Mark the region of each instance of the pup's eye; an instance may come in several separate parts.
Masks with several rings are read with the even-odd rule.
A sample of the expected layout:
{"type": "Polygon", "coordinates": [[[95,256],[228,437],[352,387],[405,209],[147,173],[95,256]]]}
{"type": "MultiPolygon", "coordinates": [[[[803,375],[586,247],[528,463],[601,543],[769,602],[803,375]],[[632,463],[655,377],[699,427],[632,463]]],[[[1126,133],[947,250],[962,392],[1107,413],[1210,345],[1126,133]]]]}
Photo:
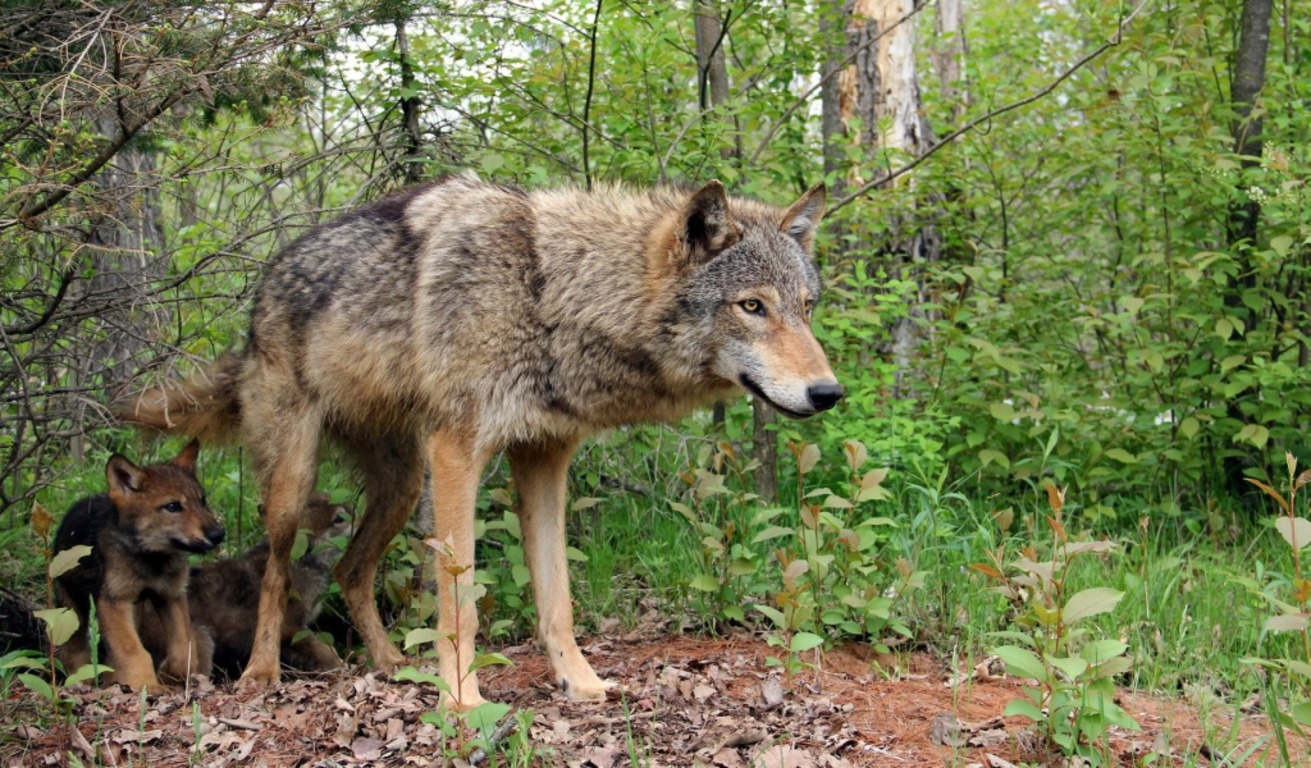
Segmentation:
{"type": "Polygon", "coordinates": [[[804,305],[804,311],[808,317],[813,311],[817,303],[813,300],[807,300],[804,305]]]}
{"type": "Polygon", "coordinates": [[[738,303],[738,306],[746,313],[763,317],[766,313],[763,304],[760,300],[753,298],[749,298],[738,303]]]}
{"type": "Polygon", "coordinates": [[[183,504],[177,501],[170,501],[162,506],[162,509],[174,513],[179,513],[183,511],[183,504]]]}

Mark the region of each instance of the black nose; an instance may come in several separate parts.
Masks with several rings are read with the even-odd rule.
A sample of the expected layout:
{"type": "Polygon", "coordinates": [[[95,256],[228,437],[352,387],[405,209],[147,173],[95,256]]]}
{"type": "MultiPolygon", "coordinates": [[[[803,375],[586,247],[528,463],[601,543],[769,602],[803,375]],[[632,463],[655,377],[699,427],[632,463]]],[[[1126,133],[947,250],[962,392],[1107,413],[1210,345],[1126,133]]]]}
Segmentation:
{"type": "Polygon", "coordinates": [[[830,409],[843,397],[845,390],[839,383],[813,385],[808,388],[807,395],[810,403],[816,411],[824,411],[830,409]]]}
{"type": "Polygon", "coordinates": [[[220,527],[212,529],[206,531],[206,536],[212,547],[215,547],[222,543],[225,537],[225,529],[220,527]]]}

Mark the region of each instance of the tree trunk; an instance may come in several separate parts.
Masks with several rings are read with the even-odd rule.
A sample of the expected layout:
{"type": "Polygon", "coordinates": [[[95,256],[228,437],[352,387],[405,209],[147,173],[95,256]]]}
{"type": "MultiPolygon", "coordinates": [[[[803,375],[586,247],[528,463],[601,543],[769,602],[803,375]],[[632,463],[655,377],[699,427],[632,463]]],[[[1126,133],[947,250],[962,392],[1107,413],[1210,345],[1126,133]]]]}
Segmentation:
{"type": "Polygon", "coordinates": [[[723,25],[717,0],[696,0],[694,11],[696,55],[698,64],[698,107],[703,111],[712,106],[719,107],[728,99],[729,85],[725,54],[723,25]]]}
{"type": "Polygon", "coordinates": [[[406,27],[407,19],[402,18],[395,21],[397,50],[400,66],[402,96],[400,100],[405,145],[403,165],[403,175],[407,185],[419,182],[423,176],[422,151],[422,137],[420,123],[422,103],[417,93],[416,82],[410,57],[406,27]]]}
{"type": "MultiPolygon", "coordinates": [[[[696,0],[694,7],[695,39],[698,70],[698,104],[701,111],[722,106],[729,96],[729,82],[726,61],[725,34],[718,0],[696,0]]],[[[773,503],[777,497],[777,436],[768,426],[776,420],[774,412],[762,402],[752,398],[753,424],[752,439],[753,457],[759,462],[754,475],[755,492],[767,503],[773,503]]],[[[720,402],[714,405],[712,421],[717,425],[723,424],[725,416],[724,404],[720,402]]],[[[740,147],[722,149],[721,156],[724,160],[741,156],[740,147]]]]}
{"type": "Polygon", "coordinates": [[[938,0],[935,24],[937,39],[932,59],[940,81],[940,92],[944,100],[951,108],[951,125],[955,126],[961,124],[969,103],[969,96],[964,79],[964,65],[968,50],[963,23],[963,0],[938,0]]]}
{"type": "MultiPolygon", "coordinates": [[[[1252,116],[1254,104],[1264,85],[1266,60],[1269,48],[1269,29],[1273,0],[1244,0],[1240,24],[1240,33],[1231,82],[1231,99],[1237,117],[1231,128],[1235,150],[1241,156],[1244,169],[1259,165],[1262,150],[1262,121],[1259,115],[1252,116]]],[[[1236,272],[1225,292],[1225,304],[1231,312],[1244,317],[1245,330],[1250,334],[1258,320],[1257,313],[1243,304],[1243,293],[1256,287],[1256,276],[1251,254],[1257,240],[1260,204],[1249,197],[1244,201],[1231,203],[1227,225],[1228,245],[1237,262],[1236,272]]],[[[1239,496],[1251,491],[1243,479],[1243,461],[1241,456],[1231,455],[1224,460],[1225,479],[1230,491],[1239,496]]],[[[1246,417],[1238,406],[1238,401],[1249,393],[1243,393],[1230,400],[1229,416],[1243,423],[1246,417]]]]}
{"type": "MultiPolygon", "coordinates": [[[[931,131],[922,116],[922,106],[914,62],[915,35],[913,22],[897,23],[914,10],[914,0],[855,0],[843,11],[836,11],[831,4],[821,18],[821,24],[845,23],[846,46],[841,59],[856,51],[854,61],[827,83],[822,95],[826,169],[842,180],[834,185],[839,195],[845,186],[864,184],[866,174],[876,177],[885,173],[882,163],[862,174],[862,168],[847,161],[847,147],[856,142],[872,154],[877,148],[898,150],[912,156],[920,155],[932,145],[931,131]],[[852,127],[858,123],[859,134],[852,127]]],[[[936,260],[940,245],[934,229],[905,215],[891,222],[891,237],[879,243],[861,243],[842,233],[856,249],[883,255],[888,277],[893,280],[915,279],[918,289],[908,299],[908,316],[894,320],[887,345],[880,351],[897,365],[891,397],[903,398],[907,373],[912,373],[921,338],[922,305],[927,298],[920,265],[936,260]]],[[[901,194],[916,195],[913,174],[900,181],[901,194]]]]}
{"type": "MultiPolygon", "coordinates": [[[[79,361],[78,378],[81,384],[102,389],[108,400],[118,396],[140,369],[139,356],[146,347],[168,335],[171,314],[162,307],[152,292],[153,285],[167,276],[168,259],[162,255],[163,237],[160,221],[160,196],[155,177],[156,161],[152,154],[128,144],[121,149],[98,175],[96,200],[100,204],[99,221],[87,237],[93,276],[83,284],[82,302],[94,313],[92,337],[79,361]]],[[[123,129],[115,116],[101,115],[95,119],[98,130],[111,142],[118,139],[123,129]]],[[[79,431],[85,422],[86,403],[74,403],[75,413],[70,414],[79,431]]],[[[71,445],[75,460],[83,458],[83,442],[76,437],[71,445]]]]}

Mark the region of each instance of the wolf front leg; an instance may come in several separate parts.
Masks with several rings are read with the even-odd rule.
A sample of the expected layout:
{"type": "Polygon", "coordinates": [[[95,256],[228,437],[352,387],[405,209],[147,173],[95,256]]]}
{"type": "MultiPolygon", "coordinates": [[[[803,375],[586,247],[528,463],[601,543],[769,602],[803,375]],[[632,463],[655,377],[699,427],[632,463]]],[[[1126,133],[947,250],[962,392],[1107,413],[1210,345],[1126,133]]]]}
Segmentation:
{"type": "Polygon", "coordinates": [[[475,656],[475,640],[478,618],[472,591],[474,584],[474,527],[475,503],[483,468],[490,457],[489,451],[478,446],[473,430],[450,428],[436,431],[429,439],[429,456],[431,460],[435,535],[437,547],[438,632],[441,637],[437,644],[440,675],[450,688],[451,707],[460,710],[472,709],[485,702],[479,690],[476,672],[468,669],[475,656]]]}
{"type": "Polygon", "coordinates": [[[613,684],[600,679],[579,650],[574,634],[573,613],[566,557],[565,504],[568,465],[577,443],[572,441],[514,446],[509,452],[511,468],[520,501],[520,522],[539,620],[538,635],[553,668],[557,682],[569,697],[576,700],[605,700],[607,691],[613,684]]]}
{"type": "Polygon", "coordinates": [[[148,689],[153,692],[161,690],[161,684],[155,672],[152,658],[142,643],[137,630],[135,605],[133,600],[103,598],[98,605],[98,618],[101,631],[108,647],[109,663],[114,669],[113,681],[124,684],[135,690],[148,689]]]}
{"type": "Polygon", "coordinates": [[[186,594],[179,598],[170,600],[164,606],[161,614],[168,645],[166,656],[159,669],[159,676],[171,684],[182,683],[190,674],[210,675],[211,655],[206,653],[197,639],[191,619],[186,594]]]}

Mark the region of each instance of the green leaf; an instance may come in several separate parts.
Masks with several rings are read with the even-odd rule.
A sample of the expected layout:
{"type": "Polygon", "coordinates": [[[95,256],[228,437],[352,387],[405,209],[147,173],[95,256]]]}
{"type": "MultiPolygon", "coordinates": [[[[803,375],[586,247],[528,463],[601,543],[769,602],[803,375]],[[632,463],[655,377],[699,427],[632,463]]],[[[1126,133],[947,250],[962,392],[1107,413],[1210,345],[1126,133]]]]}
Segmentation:
{"type": "Polygon", "coordinates": [[[1183,419],[1179,425],[1179,432],[1184,437],[1190,439],[1198,432],[1200,425],[1197,419],[1190,416],[1183,419]]]}
{"type": "Polygon", "coordinates": [[[77,630],[80,623],[76,613],[71,608],[54,608],[34,611],[33,615],[45,622],[47,635],[52,645],[60,646],[67,642],[77,630]]]}
{"type": "Polygon", "coordinates": [[[486,702],[462,715],[461,719],[471,728],[485,732],[491,731],[502,718],[511,711],[510,705],[496,702],[486,702]]]}
{"type": "Polygon", "coordinates": [[[1112,611],[1123,597],[1123,593],[1117,590],[1103,587],[1084,590],[1072,596],[1066,604],[1062,612],[1062,619],[1067,625],[1084,618],[1112,611]]]}
{"type": "Polygon", "coordinates": [[[77,565],[82,559],[91,554],[93,547],[85,545],[77,545],[57,553],[51,558],[48,571],[51,579],[55,579],[66,573],[77,565]]]}
{"type": "Polygon", "coordinates": [[[703,573],[699,574],[689,581],[688,585],[693,589],[704,592],[714,592],[718,590],[720,586],[720,582],[710,574],[703,573]]]}
{"type": "Polygon", "coordinates": [[[1293,244],[1294,240],[1292,236],[1286,235],[1281,235],[1270,239],[1270,248],[1275,251],[1280,258],[1286,257],[1293,244]]]}
{"type": "Polygon", "coordinates": [[[786,624],[786,619],[783,613],[773,607],[759,604],[754,604],[751,606],[761,613],[770,618],[777,627],[784,628],[786,624]]]}
{"type": "Polygon", "coordinates": [[[1304,726],[1311,726],[1311,702],[1302,702],[1288,707],[1288,713],[1295,721],[1304,726]]]}
{"type": "Polygon", "coordinates": [[[1076,657],[1050,657],[1048,660],[1051,665],[1065,673],[1066,677],[1073,681],[1078,681],[1081,676],[1087,671],[1089,664],[1084,659],[1076,657]]]}
{"type": "Polygon", "coordinates": [[[1042,712],[1036,705],[1029,701],[1024,699],[1017,699],[1010,702],[1005,708],[1002,713],[1003,717],[1020,716],[1026,717],[1036,723],[1046,722],[1046,718],[1042,712]]]}
{"type": "Polygon", "coordinates": [[[1007,455],[1001,451],[993,449],[983,449],[978,452],[978,457],[983,467],[985,467],[992,463],[996,463],[1004,469],[1009,470],[1011,465],[1007,455]]]}
{"type": "Polygon", "coordinates": [[[807,632],[797,632],[792,638],[789,646],[789,650],[794,653],[800,653],[817,647],[823,644],[824,640],[821,636],[807,632]]]}
{"type": "Polygon", "coordinates": [[[1233,442],[1249,442],[1258,448],[1263,448],[1268,440],[1269,436],[1269,430],[1264,426],[1257,424],[1246,424],[1233,438],[1233,442]]]}
{"type": "Polygon", "coordinates": [[[1139,463],[1139,459],[1133,454],[1121,448],[1112,448],[1105,451],[1105,456],[1127,465],[1131,465],[1139,463]]]}
{"type": "Polygon", "coordinates": [[[55,699],[55,692],[48,682],[39,676],[29,673],[20,673],[16,676],[25,686],[49,700],[55,699]]]}
{"type": "Polygon", "coordinates": [[[989,405],[989,412],[998,421],[1007,423],[1011,422],[1015,414],[1015,409],[1010,403],[998,402],[989,405]]]}
{"type": "Polygon", "coordinates": [[[473,671],[487,667],[496,666],[514,666],[513,662],[507,657],[500,653],[487,653],[476,657],[470,665],[469,671],[473,671]]]}
{"type": "Polygon", "coordinates": [[[1027,649],[1016,646],[1002,646],[993,649],[992,652],[1002,659],[1008,672],[1019,677],[1043,681],[1048,680],[1048,672],[1037,655],[1027,649]]]}
{"type": "Polygon", "coordinates": [[[1274,526],[1284,540],[1291,546],[1300,550],[1311,544],[1311,522],[1304,518],[1282,516],[1274,519],[1274,526]]]}
{"type": "Polygon", "coordinates": [[[23,655],[16,655],[12,658],[7,659],[0,663],[0,669],[4,670],[22,668],[40,670],[44,670],[44,664],[42,659],[23,655]]]}
{"type": "Polygon", "coordinates": [[[1080,657],[1090,664],[1099,665],[1107,661],[1120,656],[1127,651],[1128,647],[1126,643],[1113,639],[1101,639],[1089,643],[1080,650],[1080,657]]]}
{"type": "Polygon", "coordinates": [[[64,682],[64,686],[73,686],[85,681],[94,679],[103,673],[112,672],[113,668],[102,664],[98,665],[88,664],[83,665],[77,670],[68,676],[64,682]]]}
{"type": "Polygon", "coordinates": [[[424,627],[420,627],[411,630],[406,634],[404,642],[404,649],[408,650],[414,646],[426,643],[435,643],[443,638],[443,634],[439,632],[434,628],[424,627]]]}
{"type": "Polygon", "coordinates": [[[752,540],[752,544],[757,544],[761,542],[785,536],[789,536],[794,533],[793,529],[777,526],[770,526],[759,532],[752,540]]]}
{"type": "Polygon", "coordinates": [[[406,666],[396,671],[393,676],[393,680],[404,682],[415,682],[426,683],[434,686],[439,690],[443,692],[449,693],[451,689],[445,681],[439,676],[432,673],[421,671],[412,666],[406,666]]]}

